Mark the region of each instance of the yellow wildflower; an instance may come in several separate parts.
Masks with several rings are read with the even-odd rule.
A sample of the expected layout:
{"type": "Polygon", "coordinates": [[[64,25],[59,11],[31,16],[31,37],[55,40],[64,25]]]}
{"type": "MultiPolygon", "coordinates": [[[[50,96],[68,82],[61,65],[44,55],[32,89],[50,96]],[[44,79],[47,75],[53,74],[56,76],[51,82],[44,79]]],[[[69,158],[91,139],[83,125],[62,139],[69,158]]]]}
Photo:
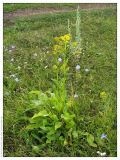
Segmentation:
{"type": "Polygon", "coordinates": [[[53,48],[54,51],[56,51],[60,49],[60,46],[58,45],[54,45],[53,48]]]}
{"type": "Polygon", "coordinates": [[[107,93],[104,91],[100,93],[100,98],[104,98],[103,99],[107,97],[107,93]]]}
{"type": "Polygon", "coordinates": [[[60,37],[62,41],[66,42],[70,41],[71,37],[71,35],[70,34],[66,34],[66,35],[60,37]]]}
{"type": "Polygon", "coordinates": [[[54,39],[57,43],[58,41],[59,43],[60,39],[59,37],[55,37],[54,39]]]}
{"type": "Polygon", "coordinates": [[[60,43],[65,42],[66,43],[70,41],[71,37],[71,35],[69,34],[64,35],[59,37],[55,37],[54,39],[56,42],[60,44],[60,43]]]}

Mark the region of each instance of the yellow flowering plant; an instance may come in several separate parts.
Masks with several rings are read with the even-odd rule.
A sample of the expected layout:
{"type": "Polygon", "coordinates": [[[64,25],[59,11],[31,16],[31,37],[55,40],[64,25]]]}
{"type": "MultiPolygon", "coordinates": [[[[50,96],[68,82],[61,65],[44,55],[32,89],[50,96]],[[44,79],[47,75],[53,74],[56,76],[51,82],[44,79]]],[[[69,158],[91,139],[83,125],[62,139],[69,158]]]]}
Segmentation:
{"type": "Polygon", "coordinates": [[[106,99],[107,97],[107,93],[105,91],[101,91],[103,92],[100,92],[100,98],[102,99],[106,99]]]}
{"type": "Polygon", "coordinates": [[[78,133],[75,121],[75,113],[71,110],[76,107],[75,106],[74,99],[73,97],[68,97],[67,92],[66,86],[67,80],[67,75],[69,70],[69,66],[68,63],[69,59],[67,55],[69,52],[70,44],[67,42],[69,42],[71,38],[70,34],[66,34],[66,35],[59,37],[55,38],[55,39],[57,43],[53,47],[53,54],[52,56],[53,60],[53,64],[51,69],[55,75],[52,79],[53,82],[52,91],[47,91],[43,93],[42,91],[34,91],[30,92],[31,97],[33,97],[33,95],[37,95],[37,99],[33,100],[31,98],[31,105],[35,105],[33,106],[38,109],[35,113],[29,120],[30,123],[26,126],[25,131],[26,131],[28,135],[32,136],[32,138],[35,144],[36,137],[38,141],[39,133],[41,133],[41,139],[45,140],[45,143],[48,144],[54,142],[56,142],[64,146],[72,144],[73,140],[78,138],[78,133]],[[63,50],[64,54],[62,55],[63,50]]]}
{"type": "Polygon", "coordinates": [[[64,35],[59,37],[55,37],[54,40],[58,43],[62,43],[60,42],[64,43],[62,42],[67,43],[70,41],[71,37],[71,35],[70,34],[66,34],[64,35]]]}

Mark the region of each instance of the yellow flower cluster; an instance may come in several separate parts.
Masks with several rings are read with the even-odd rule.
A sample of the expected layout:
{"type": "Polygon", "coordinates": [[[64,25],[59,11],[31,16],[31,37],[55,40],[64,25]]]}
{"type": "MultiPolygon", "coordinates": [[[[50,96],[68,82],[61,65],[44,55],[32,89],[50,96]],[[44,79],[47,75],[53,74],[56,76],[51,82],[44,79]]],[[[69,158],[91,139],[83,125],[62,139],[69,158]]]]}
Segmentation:
{"type": "Polygon", "coordinates": [[[59,43],[60,41],[61,43],[61,41],[66,43],[70,41],[71,37],[71,35],[70,34],[66,34],[66,35],[58,37],[55,37],[54,40],[59,43]]]}
{"type": "Polygon", "coordinates": [[[62,47],[59,45],[54,45],[53,48],[54,51],[56,51],[60,49],[62,47]]]}
{"type": "Polygon", "coordinates": [[[104,98],[103,99],[107,97],[107,93],[104,91],[102,92],[100,92],[100,98],[104,98]]]}

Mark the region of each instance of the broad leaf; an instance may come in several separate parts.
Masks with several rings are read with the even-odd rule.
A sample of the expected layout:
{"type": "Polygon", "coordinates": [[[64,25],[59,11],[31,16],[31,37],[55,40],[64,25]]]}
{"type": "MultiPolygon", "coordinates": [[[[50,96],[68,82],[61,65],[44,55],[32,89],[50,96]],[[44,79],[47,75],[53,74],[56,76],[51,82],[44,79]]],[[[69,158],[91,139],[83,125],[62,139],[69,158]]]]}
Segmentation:
{"type": "Polygon", "coordinates": [[[40,150],[38,146],[32,146],[32,151],[38,154],[40,150]]]}
{"type": "Polygon", "coordinates": [[[93,147],[97,147],[97,146],[94,142],[94,136],[92,134],[88,134],[87,137],[87,141],[89,145],[93,147]]]}
{"type": "Polygon", "coordinates": [[[68,144],[67,140],[65,138],[64,142],[64,146],[68,144]]]}
{"type": "Polygon", "coordinates": [[[55,130],[56,130],[62,126],[62,122],[56,122],[55,125],[55,130]]]}
{"type": "Polygon", "coordinates": [[[78,132],[77,131],[73,131],[72,135],[73,135],[74,138],[78,138],[78,132]]]}
{"type": "Polygon", "coordinates": [[[44,117],[49,116],[49,115],[46,110],[42,110],[44,111],[41,111],[33,116],[32,119],[39,117],[44,117]]]}
{"type": "Polygon", "coordinates": [[[27,126],[26,129],[29,130],[33,130],[41,127],[40,126],[39,124],[31,124],[27,126]]]}

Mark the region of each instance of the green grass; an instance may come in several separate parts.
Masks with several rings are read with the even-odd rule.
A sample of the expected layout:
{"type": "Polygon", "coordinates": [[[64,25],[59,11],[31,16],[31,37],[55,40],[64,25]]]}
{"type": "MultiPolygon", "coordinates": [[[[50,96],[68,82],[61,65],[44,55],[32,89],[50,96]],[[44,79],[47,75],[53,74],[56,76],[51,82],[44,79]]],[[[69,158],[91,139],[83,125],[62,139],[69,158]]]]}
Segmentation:
{"type": "Polygon", "coordinates": [[[64,8],[69,9],[75,9],[77,5],[77,2],[76,4],[74,3],[69,4],[71,3],[62,3],[64,4],[56,3],[50,3],[52,4],[48,3],[29,3],[23,4],[25,3],[21,3],[17,4],[19,3],[14,3],[8,4],[4,3],[4,12],[12,12],[17,10],[32,9],[48,8],[57,9],[66,9],[64,8]]]}
{"type": "MultiPolygon", "coordinates": [[[[74,59],[71,67],[73,71],[76,64],[80,64],[81,66],[80,74],[78,79],[79,85],[76,85],[73,78],[73,85],[76,86],[76,90],[79,96],[77,115],[84,119],[82,120],[78,126],[79,129],[93,134],[97,141],[97,137],[103,130],[107,135],[109,141],[105,142],[105,146],[96,148],[89,146],[84,137],[74,142],[72,146],[64,147],[61,148],[54,143],[44,148],[40,152],[40,156],[92,156],[98,156],[96,152],[99,150],[107,153],[107,156],[116,156],[117,152],[116,139],[116,73],[116,11],[115,7],[109,9],[91,11],[81,11],[81,25],[82,47],[82,52],[79,59],[74,59]],[[109,100],[104,105],[101,101],[99,95],[104,90],[109,96],[109,100]],[[108,118],[109,122],[106,120],[104,123],[100,116],[99,112],[106,110],[107,106],[109,106],[108,115],[106,115],[106,119],[108,118]],[[84,68],[90,68],[90,73],[88,74],[84,73],[84,68]],[[109,125],[110,130],[105,127],[109,125]]],[[[28,98],[28,92],[32,90],[41,90],[45,91],[52,87],[52,82],[50,78],[52,74],[50,69],[43,68],[50,65],[48,57],[51,52],[52,45],[54,44],[53,38],[68,33],[67,26],[67,20],[70,19],[71,30],[74,40],[75,32],[76,12],[70,12],[68,13],[50,14],[27,17],[20,17],[12,20],[9,25],[4,28],[4,156],[34,156],[30,148],[23,140],[19,135],[20,130],[25,124],[21,121],[19,125],[16,123],[22,115],[24,110],[29,107],[28,98]],[[17,84],[14,79],[9,76],[12,74],[16,74],[20,80],[17,84]],[[16,46],[15,50],[9,53],[10,47],[12,44],[16,46]],[[14,62],[10,62],[12,58],[14,58],[14,62]],[[37,52],[37,57],[33,56],[37,52]],[[16,68],[20,65],[21,69],[16,68]]],[[[12,9],[12,5],[4,5],[5,11],[12,11],[24,7],[16,4],[12,9]]]]}

